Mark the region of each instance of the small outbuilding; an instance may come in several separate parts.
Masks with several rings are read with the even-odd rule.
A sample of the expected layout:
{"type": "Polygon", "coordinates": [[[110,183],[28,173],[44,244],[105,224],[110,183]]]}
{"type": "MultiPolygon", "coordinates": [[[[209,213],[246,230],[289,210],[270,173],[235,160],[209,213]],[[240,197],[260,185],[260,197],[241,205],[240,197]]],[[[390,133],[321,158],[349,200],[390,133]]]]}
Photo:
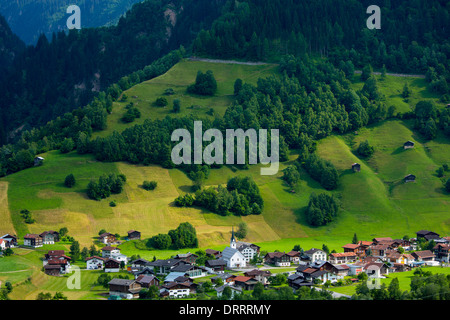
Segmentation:
{"type": "Polygon", "coordinates": [[[34,158],[34,166],[38,166],[42,165],[44,160],[46,160],[42,157],[38,157],[40,156],[34,158]]]}
{"type": "Polygon", "coordinates": [[[411,174],[408,175],[404,177],[404,182],[406,183],[411,182],[415,182],[416,178],[416,176],[411,174]]]}
{"type": "Polygon", "coordinates": [[[360,172],[361,170],[361,165],[358,163],[354,163],[353,165],[352,163],[352,168],[353,172],[360,172]]]}
{"type": "Polygon", "coordinates": [[[403,147],[405,150],[408,149],[414,148],[415,144],[415,143],[411,141],[406,141],[408,142],[405,142],[403,147]]]}

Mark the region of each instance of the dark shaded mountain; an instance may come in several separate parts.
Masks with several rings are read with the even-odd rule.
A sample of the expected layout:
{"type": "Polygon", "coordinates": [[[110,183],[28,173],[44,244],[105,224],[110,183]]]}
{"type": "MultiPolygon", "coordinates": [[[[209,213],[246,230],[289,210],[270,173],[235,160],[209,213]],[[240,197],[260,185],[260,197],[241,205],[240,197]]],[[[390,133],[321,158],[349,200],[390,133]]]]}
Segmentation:
{"type": "MultiPolygon", "coordinates": [[[[144,67],[180,45],[189,45],[202,28],[209,28],[211,24],[219,15],[225,0],[204,0],[190,1],[148,0],[137,4],[121,18],[116,26],[96,28],[86,28],[53,34],[50,41],[45,35],[41,35],[35,46],[29,46],[24,53],[16,57],[6,78],[0,85],[0,103],[3,131],[10,132],[18,128],[25,129],[43,124],[77,107],[85,105],[100,91],[124,76],[144,67]]],[[[6,137],[4,135],[1,140],[5,142],[6,137]]],[[[14,134],[8,137],[14,138],[14,134]]]]}
{"type": "Polygon", "coordinates": [[[45,33],[49,38],[55,32],[66,30],[66,19],[71,15],[66,13],[67,6],[74,4],[80,6],[82,27],[95,27],[111,25],[115,24],[121,16],[134,4],[143,0],[80,0],[76,1],[68,0],[19,0],[15,1],[7,0],[0,0],[0,12],[6,19],[12,30],[16,34],[27,44],[36,44],[40,34],[45,33]]]}
{"type": "Polygon", "coordinates": [[[8,67],[10,67],[15,57],[24,51],[26,45],[14,34],[12,32],[3,16],[0,15],[0,81],[5,75],[7,71],[8,67]]]}

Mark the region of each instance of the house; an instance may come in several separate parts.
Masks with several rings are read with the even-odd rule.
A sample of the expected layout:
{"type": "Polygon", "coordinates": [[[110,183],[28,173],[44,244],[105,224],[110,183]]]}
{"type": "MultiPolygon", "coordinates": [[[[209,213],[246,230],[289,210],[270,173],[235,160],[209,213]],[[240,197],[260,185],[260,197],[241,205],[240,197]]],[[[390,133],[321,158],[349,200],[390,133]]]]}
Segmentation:
{"type": "Polygon", "coordinates": [[[440,239],[440,238],[439,234],[436,233],[431,231],[425,230],[421,230],[417,232],[416,231],[417,236],[417,240],[422,239],[426,240],[427,241],[440,239]]]}
{"type": "Polygon", "coordinates": [[[347,244],[341,247],[344,249],[344,253],[355,253],[355,256],[358,251],[359,245],[357,244],[347,244]]]}
{"type": "Polygon", "coordinates": [[[236,248],[245,258],[247,263],[248,263],[253,259],[258,256],[259,256],[260,251],[260,247],[254,244],[240,241],[239,240],[236,244],[236,248]]]}
{"type": "Polygon", "coordinates": [[[385,244],[378,244],[380,245],[375,245],[371,247],[373,257],[385,257],[388,249],[389,249],[389,245],[385,244]]]}
{"type": "Polygon", "coordinates": [[[411,254],[417,262],[431,262],[435,260],[435,256],[433,252],[429,250],[426,250],[422,251],[418,251],[411,253],[411,254]]]}
{"type": "Polygon", "coordinates": [[[147,267],[146,266],[150,262],[144,259],[140,258],[131,262],[131,268],[133,271],[137,271],[142,270],[147,267]]]}
{"type": "Polygon", "coordinates": [[[389,268],[383,263],[379,263],[374,262],[364,265],[364,271],[369,277],[370,278],[380,278],[382,274],[388,274],[389,272],[389,268]]]}
{"type": "Polygon", "coordinates": [[[377,237],[379,238],[375,238],[372,240],[373,244],[373,245],[386,244],[391,244],[393,241],[393,239],[389,237],[377,237]]]}
{"type": "Polygon", "coordinates": [[[13,235],[7,234],[6,234],[1,237],[0,238],[6,241],[6,247],[8,248],[12,248],[18,246],[17,239],[17,237],[13,235]]]}
{"type": "Polygon", "coordinates": [[[120,262],[114,259],[110,258],[106,258],[104,264],[104,271],[108,273],[115,272],[119,272],[120,270],[120,262]]]}
{"type": "Polygon", "coordinates": [[[342,264],[338,265],[334,265],[334,266],[336,269],[336,274],[341,277],[345,277],[348,276],[350,269],[351,268],[347,265],[345,264],[342,264]]]}
{"type": "Polygon", "coordinates": [[[47,260],[45,265],[44,266],[44,271],[47,270],[51,270],[52,275],[55,275],[52,273],[57,272],[54,270],[56,270],[55,266],[57,266],[59,271],[59,274],[64,274],[68,272],[70,268],[70,264],[68,260],[66,259],[49,259],[51,260],[47,260]],[[51,265],[51,269],[50,267],[51,265]]]}
{"type": "Polygon", "coordinates": [[[121,249],[117,247],[106,246],[101,249],[102,253],[102,257],[105,258],[111,258],[115,255],[121,254],[120,253],[120,251],[121,249]]]}
{"type": "Polygon", "coordinates": [[[65,251],[63,250],[51,250],[49,251],[44,256],[43,265],[45,266],[48,262],[50,260],[65,260],[69,262],[71,259],[71,258],[65,255],[65,251]]]}
{"type": "Polygon", "coordinates": [[[364,267],[358,264],[354,264],[350,265],[347,266],[349,266],[349,270],[348,275],[350,275],[355,276],[364,271],[364,267]]]}
{"type": "Polygon", "coordinates": [[[146,266],[150,268],[156,274],[168,274],[171,270],[172,269],[180,264],[186,264],[186,263],[179,259],[168,259],[164,260],[158,260],[147,263],[147,265],[146,266]]]}
{"type": "Polygon", "coordinates": [[[290,262],[296,264],[300,262],[300,259],[301,253],[297,251],[291,251],[287,253],[285,253],[289,256],[290,262]]]}
{"type": "Polygon", "coordinates": [[[274,265],[278,267],[285,266],[290,266],[290,256],[283,252],[268,252],[264,257],[264,261],[265,263],[274,265]]]}
{"type": "Polygon", "coordinates": [[[234,283],[234,278],[235,280],[236,276],[231,274],[223,273],[211,278],[211,282],[215,284],[218,279],[220,279],[224,282],[222,283],[227,283],[231,285],[235,284],[234,283]]]}
{"type": "Polygon", "coordinates": [[[325,261],[327,260],[327,253],[322,250],[314,248],[311,249],[306,251],[304,251],[304,255],[309,258],[310,263],[313,263],[318,260],[325,261]]]}
{"type": "Polygon", "coordinates": [[[411,174],[408,174],[408,175],[404,177],[404,182],[406,183],[411,182],[415,182],[416,178],[416,176],[411,174]]]}
{"type": "Polygon", "coordinates": [[[6,249],[7,247],[7,241],[3,239],[0,239],[0,251],[2,251],[6,249]]]}
{"type": "Polygon", "coordinates": [[[360,172],[361,170],[361,165],[358,163],[354,163],[353,162],[352,167],[353,172],[360,172]]]}
{"type": "Polygon", "coordinates": [[[205,252],[208,255],[210,255],[217,259],[221,257],[221,252],[216,250],[210,249],[206,249],[205,252]]]}
{"type": "Polygon", "coordinates": [[[107,232],[104,233],[100,235],[99,236],[99,241],[105,244],[111,244],[116,242],[117,240],[115,235],[107,232]]]}
{"type": "Polygon", "coordinates": [[[415,143],[411,141],[408,141],[404,143],[403,147],[405,150],[408,149],[414,148],[415,143]]]}
{"type": "Polygon", "coordinates": [[[139,293],[142,288],[140,284],[135,280],[121,279],[112,279],[109,283],[109,296],[118,296],[122,298],[129,299],[139,298],[139,293]]]}
{"type": "Polygon", "coordinates": [[[154,275],[154,273],[153,269],[149,267],[142,268],[144,269],[133,271],[132,269],[132,273],[135,277],[136,278],[141,275],[154,275]]]}
{"type": "Polygon", "coordinates": [[[206,275],[206,270],[202,267],[201,267],[186,263],[181,263],[171,269],[171,272],[182,272],[186,274],[190,277],[192,278],[201,277],[206,275]]]}
{"type": "Polygon", "coordinates": [[[269,285],[269,283],[268,278],[272,275],[270,271],[266,270],[254,269],[253,270],[245,272],[244,271],[244,276],[252,278],[261,283],[265,286],[269,285]]]}
{"type": "Polygon", "coordinates": [[[34,166],[38,166],[42,165],[44,160],[46,160],[42,157],[38,157],[40,156],[34,158],[34,166]]]}
{"type": "Polygon", "coordinates": [[[436,257],[436,260],[449,263],[450,244],[444,244],[440,243],[433,247],[433,250],[436,257]]]}
{"type": "Polygon", "coordinates": [[[105,261],[108,258],[104,258],[96,256],[92,256],[85,259],[86,263],[87,264],[86,269],[91,270],[103,269],[105,261]]]}
{"type": "Polygon", "coordinates": [[[180,283],[178,282],[170,282],[162,286],[162,290],[160,292],[162,296],[167,296],[171,298],[179,298],[188,297],[191,293],[195,293],[195,286],[193,283],[187,282],[180,283]]]}
{"type": "Polygon", "coordinates": [[[205,263],[205,267],[210,269],[211,271],[216,272],[223,272],[226,266],[227,266],[227,262],[225,260],[221,259],[217,259],[215,260],[207,260],[205,263]]]}
{"type": "Polygon", "coordinates": [[[127,232],[128,234],[127,239],[130,240],[140,240],[141,238],[141,233],[138,231],[135,230],[131,230],[127,232]]]}
{"type": "Polygon", "coordinates": [[[189,252],[187,253],[182,254],[178,254],[173,258],[178,259],[179,259],[182,261],[187,262],[185,263],[195,264],[195,262],[198,257],[198,255],[189,252]]]}
{"type": "Polygon", "coordinates": [[[51,276],[60,276],[61,274],[60,270],[60,266],[56,265],[50,265],[48,264],[44,266],[44,273],[51,276]]]}
{"type": "Polygon", "coordinates": [[[241,287],[242,289],[247,290],[253,290],[255,285],[259,282],[257,280],[250,277],[244,276],[237,276],[234,278],[234,282],[235,286],[241,287]]]}
{"type": "Polygon", "coordinates": [[[242,291],[241,287],[234,286],[227,284],[222,285],[222,286],[215,288],[217,295],[218,298],[222,297],[223,292],[225,288],[229,287],[231,290],[231,296],[230,298],[232,299],[236,296],[234,295],[242,294],[243,290],[242,291]]]}
{"type": "Polygon", "coordinates": [[[59,233],[55,231],[49,230],[51,231],[45,231],[39,235],[42,238],[43,244],[54,244],[55,242],[59,242],[59,233]]]}
{"type": "Polygon", "coordinates": [[[341,264],[352,263],[356,261],[357,257],[356,253],[352,252],[345,252],[343,253],[331,253],[329,256],[329,262],[333,264],[341,264]]]}
{"type": "Polygon", "coordinates": [[[299,289],[304,286],[310,287],[313,286],[313,282],[305,280],[305,278],[300,274],[296,273],[289,276],[288,277],[288,285],[295,291],[299,289]]]}
{"type": "Polygon", "coordinates": [[[35,234],[26,234],[24,237],[24,245],[27,246],[36,248],[37,247],[41,247],[43,246],[43,242],[41,237],[39,235],[35,234]]]}
{"type": "Polygon", "coordinates": [[[397,252],[393,251],[395,252],[389,252],[386,256],[386,261],[390,262],[392,264],[403,264],[410,265],[415,259],[412,255],[408,254],[401,254],[397,252]]]}
{"type": "Polygon", "coordinates": [[[155,286],[159,287],[160,283],[159,279],[153,275],[140,275],[135,279],[137,283],[138,283],[144,288],[148,288],[154,285],[155,286]]]}

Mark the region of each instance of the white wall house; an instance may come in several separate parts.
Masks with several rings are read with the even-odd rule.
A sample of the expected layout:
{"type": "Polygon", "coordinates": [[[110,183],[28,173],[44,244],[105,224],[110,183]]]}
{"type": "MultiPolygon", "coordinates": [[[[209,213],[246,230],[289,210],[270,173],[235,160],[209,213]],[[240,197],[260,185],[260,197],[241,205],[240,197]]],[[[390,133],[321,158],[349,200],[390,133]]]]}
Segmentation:
{"type": "Polygon", "coordinates": [[[87,267],[85,267],[89,270],[92,270],[103,269],[104,265],[104,260],[106,260],[100,257],[94,256],[86,259],[87,267]]]}
{"type": "Polygon", "coordinates": [[[327,253],[322,250],[314,248],[304,252],[304,254],[310,258],[310,263],[313,263],[320,260],[321,261],[327,261],[327,253]]]}
{"type": "Polygon", "coordinates": [[[105,258],[111,258],[115,255],[119,255],[120,253],[120,249],[116,247],[106,246],[101,249],[102,251],[102,257],[105,258]]]}

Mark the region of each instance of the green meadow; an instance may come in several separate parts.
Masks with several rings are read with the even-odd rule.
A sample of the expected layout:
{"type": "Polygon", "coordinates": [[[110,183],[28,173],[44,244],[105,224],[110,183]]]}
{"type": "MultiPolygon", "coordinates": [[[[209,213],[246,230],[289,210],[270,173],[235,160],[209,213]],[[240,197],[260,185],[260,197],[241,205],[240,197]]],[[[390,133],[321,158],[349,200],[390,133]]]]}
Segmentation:
{"type": "MultiPolygon", "coordinates": [[[[434,141],[426,141],[414,131],[409,121],[389,120],[359,130],[357,134],[335,135],[319,141],[317,149],[320,156],[333,162],[340,174],[340,182],[336,191],[326,191],[304,171],[300,171],[301,179],[294,193],[282,180],[282,170],[298,158],[294,149],[288,161],[280,164],[279,173],[273,176],[260,176],[261,165],[253,165],[246,171],[228,165],[212,170],[204,186],[211,187],[226,183],[229,178],[239,175],[251,176],[258,185],[264,200],[264,210],[261,215],[242,217],[230,216],[224,217],[199,208],[177,208],[172,202],[178,195],[190,192],[192,182],[182,170],[122,163],[100,163],[91,155],[68,154],[52,151],[42,155],[45,159],[43,166],[27,169],[0,179],[0,232],[15,233],[22,237],[27,233],[35,233],[67,227],[71,236],[88,248],[95,241],[100,229],[125,236],[129,229],[141,230],[143,239],[174,229],[182,222],[189,221],[197,230],[200,248],[222,249],[228,245],[232,227],[243,221],[247,223],[249,232],[245,240],[260,245],[263,251],[290,251],[297,243],[306,250],[312,247],[321,248],[323,244],[341,253],[343,244],[350,243],[355,232],[362,241],[384,236],[393,237],[414,236],[416,231],[426,228],[447,236],[450,230],[450,195],[444,191],[441,179],[436,176],[436,169],[450,159],[449,138],[439,135],[434,141]],[[305,211],[311,192],[335,194],[340,200],[341,208],[338,219],[326,226],[312,227],[306,224],[305,211]],[[86,187],[89,181],[107,173],[123,173],[128,177],[123,192],[100,201],[89,200],[86,194],[86,187]],[[359,143],[366,140],[375,147],[375,153],[368,159],[359,158],[355,151],[359,143]],[[158,185],[154,191],[146,191],[141,187],[143,180],[156,180],[158,185]],[[36,223],[26,224],[20,214],[23,209],[30,210],[36,223]],[[71,173],[76,177],[76,185],[69,189],[63,183],[66,176],[71,173]],[[416,142],[415,149],[403,150],[403,143],[409,140],[416,142]],[[406,174],[414,174],[418,179],[413,183],[403,183],[406,174]],[[361,172],[353,173],[350,166],[356,162],[361,163],[361,172]],[[116,200],[116,208],[109,205],[111,200],[116,200]]],[[[108,118],[108,129],[93,136],[106,136],[115,130],[120,131],[144,120],[191,114],[202,117],[212,117],[207,113],[212,107],[216,115],[221,116],[232,102],[233,84],[237,77],[254,84],[258,78],[277,74],[277,65],[262,65],[254,66],[183,61],[161,76],[127,90],[128,102],[115,102],[112,113],[108,118]],[[212,70],[218,82],[218,93],[208,98],[186,94],[186,87],[194,82],[198,70],[212,70]],[[134,123],[126,124],[120,121],[126,106],[132,100],[140,110],[143,116],[134,123]],[[169,105],[162,109],[152,104],[168,88],[174,89],[176,95],[168,96],[169,105]],[[175,115],[171,111],[171,105],[174,98],[181,99],[182,113],[175,115]]],[[[13,282],[17,287],[12,297],[19,298],[21,294],[30,299],[34,299],[39,289],[53,291],[64,290],[65,280],[44,275],[41,270],[44,251],[58,248],[68,250],[67,244],[44,247],[38,251],[20,249],[19,254],[9,258],[0,259],[0,280],[13,282]]],[[[423,79],[387,77],[385,81],[379,81],[380,89],[387,99],[387,105],[395,105],[399,112],[408,111],[420,99],[436,99],[427,90],[423,79]],[[412,94],[408,103],[399,96],[405,80],[409,82],[412,94]]],[[[146,250],[144,241],[127,241],[120,245],[123,254],[138,255],[146,259],[167,258],[177,253],[194,251],[198,249],[168,250],[146,250]]],[[[102,290],[93,285],[98,274],[82,271],[86,284],[80,292],[69,292],[71,299],[102,298],[102,290]]],[[[362,85],[355,76],[353,85],[356,89],[362,85]]]]}

